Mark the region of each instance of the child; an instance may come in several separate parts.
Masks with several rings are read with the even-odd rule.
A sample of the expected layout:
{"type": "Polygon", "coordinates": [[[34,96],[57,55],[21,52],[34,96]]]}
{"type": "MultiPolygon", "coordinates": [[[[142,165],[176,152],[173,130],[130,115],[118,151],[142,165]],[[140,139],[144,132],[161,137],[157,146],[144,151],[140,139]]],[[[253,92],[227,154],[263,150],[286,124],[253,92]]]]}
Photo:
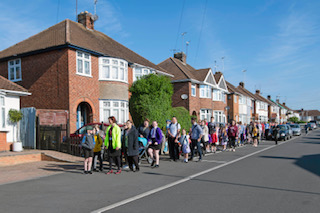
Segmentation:
{"type": "Polygon", "coordinates": [[[215,130],[213,134],[211,134],[212,143],[211,144],[211,152],[215,153],[217,148],[216,148],[218,141],[217,133],[215,130]]]}
{"type": "Polygon", "coordinates": [[[224,125],[221,129],[220,127],[220,133],[219,137],[221,144],[222,146],[223,144],[223,150],[221,151],[225,151],[226,149],[227,143],[227,139],[228,135],[227,137],[226,127],[224,125]]]}
{"type": "Polygon", "coordinates": [[[188,163],[188,154],[189,154],[191,150],[190,151],[189,140],[189,135],[186,134],[186,130],[184,129],[182,129],[182,134],[179,141],[180,142],[180,146],[182,146],[182,151],[184,155],[184,162],[187,163],[188,163]]]}

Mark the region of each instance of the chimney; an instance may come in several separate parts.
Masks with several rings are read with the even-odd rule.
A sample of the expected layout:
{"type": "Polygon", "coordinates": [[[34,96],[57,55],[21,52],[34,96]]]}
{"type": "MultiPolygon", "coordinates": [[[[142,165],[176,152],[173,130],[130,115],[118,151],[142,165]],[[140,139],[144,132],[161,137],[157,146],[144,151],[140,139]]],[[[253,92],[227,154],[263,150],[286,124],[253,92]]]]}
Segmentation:
{"type": "Polygon", "coordinates": [[[269,95],[267,96],[268,100],[271,100],[271,96],[269,95]]]}
{"type": "Polygon", "coordinates": [[[178,59],[184,63],[186,63],[186,54],[183,52],[176,52],[178,53],[174,53],[174,58],[178,59]]]}
{"type": "Polygon", "coordinates": [[[256,90],[256,94],[259,95],[260,95],[260,90],[256,90]]]}
{"type": "Polygon", "coordinates": [[[285,106],[285,102],[283,102],[283,106],[285,106]]]}
{"type": "Polygon", "coordinates": [[[276,99],[276,101],[279,105],[280,103],[279,99],[276,99]]]}
{"type": "Polygon", "coordinates": [[[94,20],[95,22],[93,15],[87,11],[83,12],[81,12],[78,16],[78,23],[80,23],[88,29],[93,30],[94,30],[94,20]]]}
{"type": "Polygon", "coordinates": [[[240,87],[244,88],[244,84],[245,86],[244,82],[240,82],[239,85],[240,87]]]}

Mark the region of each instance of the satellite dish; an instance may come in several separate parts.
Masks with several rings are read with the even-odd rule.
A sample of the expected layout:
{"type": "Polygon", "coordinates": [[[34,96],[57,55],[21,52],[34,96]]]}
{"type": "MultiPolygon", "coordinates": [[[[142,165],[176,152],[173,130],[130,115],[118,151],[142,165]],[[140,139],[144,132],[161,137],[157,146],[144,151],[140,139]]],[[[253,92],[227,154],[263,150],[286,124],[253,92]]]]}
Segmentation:
{"type": "Polygon", "coordinates": [[[181,97],[181,99],[185,100],[188,99],[188,95],[186,94],[182,94],[181,97]]]}

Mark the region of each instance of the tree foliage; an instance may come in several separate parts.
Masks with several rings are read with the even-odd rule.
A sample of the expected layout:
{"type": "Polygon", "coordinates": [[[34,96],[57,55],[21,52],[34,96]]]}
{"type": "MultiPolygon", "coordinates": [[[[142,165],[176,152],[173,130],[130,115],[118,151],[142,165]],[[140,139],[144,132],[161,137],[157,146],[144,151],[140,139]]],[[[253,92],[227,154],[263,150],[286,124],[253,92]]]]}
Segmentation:
{"type": "Polygon", "coordinates": [[[164,127],[166,123],[166,119],[170,118],[172,109],[171,105],[172,101],[173,87],[168,77],[152,74],[143,76],[138,80],[133,83],[129,90],[132,94],[129,102],[129,107],[131,115],[136,126],[141,124],[147,118],[151,121],[156,120],[160,128],[164,127]]]}
{"type": "Polygon", "coordinates": [[[19,110],[14,109],[10,109],[9,112],[9,119],[12,123],[16,124],[18,122],[22,119],[23,115],[19,110]]]}
{"type": "Polygon", "coordinates": [[[176,108],[172,108],[171,113],[171,117],[175,116],[176,117],[177,117],[178,122],[181,126],[181,128],[186,130],[188,132],[191,127],[191,117],[189,111],[183,107],[174,107],[176,108]]]}
{"type": "Polygon", "coordinates": [[[299,122],[299,118],[294,116],[295,117],[291,117],[287,120],[294,123],[298,123],[299,122]]]}

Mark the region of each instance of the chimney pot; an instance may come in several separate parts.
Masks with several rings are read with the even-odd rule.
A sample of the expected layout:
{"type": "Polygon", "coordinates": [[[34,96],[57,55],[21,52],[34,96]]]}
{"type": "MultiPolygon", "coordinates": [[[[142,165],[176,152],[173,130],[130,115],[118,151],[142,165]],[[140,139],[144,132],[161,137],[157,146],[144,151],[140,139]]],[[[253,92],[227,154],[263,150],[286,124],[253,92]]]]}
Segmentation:
{"type": "Polygon", "coordinates": [[[174,58],[178,59],[184,63],[186,63],[186,57],[187,57],[185,53],[183,52],[176,52],[178,53],[174,53],[174,58]]]}
{"type": "Polygon", "coordinates": [[[260,90],[256,90],[256,94],[260,95],[260,90]]]}
{"type": "Polygon", "coordinates": [[[271,100],[271,96],[269,95],[266,97],[270,100],[271,100]]]}
{"type": "Polygon", "coordinates": [[[240,85],[243,89],[245,85],[244,82],[240,82],[239,85],[239,87],[240,85]]]}

